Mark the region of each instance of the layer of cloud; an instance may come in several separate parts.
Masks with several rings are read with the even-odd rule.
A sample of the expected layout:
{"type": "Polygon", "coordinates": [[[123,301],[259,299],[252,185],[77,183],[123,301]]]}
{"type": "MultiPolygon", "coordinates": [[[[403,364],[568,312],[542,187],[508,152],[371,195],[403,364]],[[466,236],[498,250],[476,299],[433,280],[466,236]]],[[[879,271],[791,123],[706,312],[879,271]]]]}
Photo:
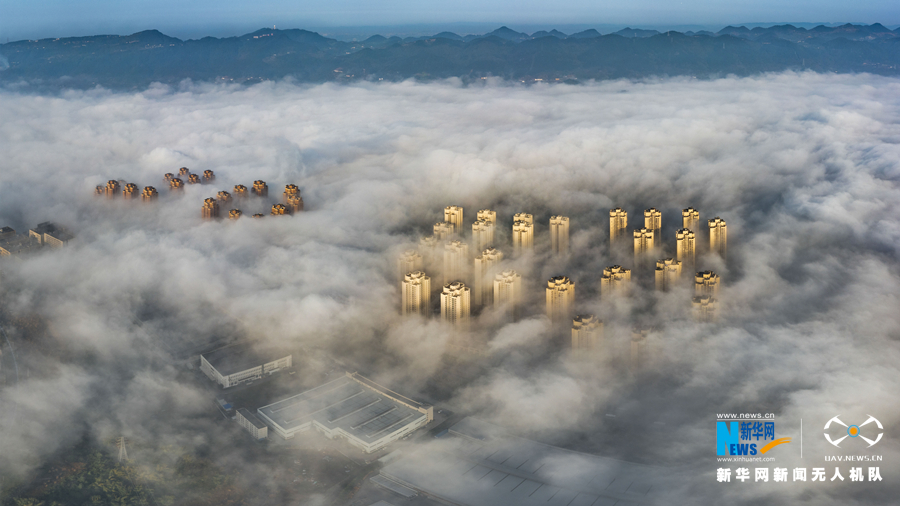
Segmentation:
{"type": "MultiPolygon", "coordinates": [[[[900,232],[900,82],[878,77],[787,73],[743,79],[610,82],[577,86],[462,86],[458,82],[303,86],[271,82],[247,88],[186,85],[121,95],[99,90],[51,96],[0,93],[0,221],[21,231],[48,219],[70,227],[79,237],[69,248],[2,265],[4,301],[10,314],[42,314],[50,324],[41,344],[25,345],[20,354],[31,376],[0,391],[2,436],[1,472],[25,471],[88,425],[105,437],[127,430],[139,437],[193,441],[203,392],[184,377],[184,362],[206,347],[240,335],[327,352],[345,364],[421,398],[500,423],[532,437],[636,460],[699,465],[694,494],[731,494],[737,487],[718,488],[710,476],[716,412],[777,412],[780,432],[797,431],[801,417],[817,427],[836,414],[877,416],[888,428],[900,423],[900,407],[896,401],[900,232]],[[417,243],[450,203],[465,207],[467,227],[478,208],[498,211],[500,248],[506,250],[512,213],[531,212],[536,220],[536,252],[506,261],[526,279],[524,319],[513,324],[486,310],[462,336],[435,322],[404,321],[398,314],[395,255],[417,243]],[[694,205],[704,219],[719,215],[729,223],[729,257],[701,254],[697,267],[714,269],[724,278],[720,323],[697,326],[689,317],[687,288],[656,295],[646,268],[631,300],[599,301],[599,276],[605,265],[633,263],[629,253],[607,247],[607,209],[625,207],[634,223],[647,206],[663,210],[663,254],[672,255],[680,208],[694,205]],[[201,199],[256,179],[266,180],[274,197],[287,182],[300,185],[308,211],[294,218],[201,222],[201,199]],[[597,313],[607,322],[603,348],[584,358],[565,352],[566,329],[554,329],[543,316],[544,280],[561,272],[576,281],[578,311],[597,313]],[[92,188],[111,178],[158,187],[163,195],[155,205],[95,199],[92,188]],[[188,186],[181,196],[169,195],[161,176],[182,166],[217,172],[215,184],[188,186]],[[573,254],[563,259],[550,256],[547,220],[552,213],[571,216],[573,254]],[[651,327],[644,370],[635,372],[628,363],[632,325],[651,327]],[[186,423],[166,426],[150,421],[157,408],[186,423]],[[470,345],[493,351],[487,358],[458,356],[470,345]],[[602,421],[605,413],[616,413],[617,428],[602,421]]],[[[852,491],[838,487],[825,499],[810,485],[790,484],[767,501],[845,504],[852,491]]],[[[804,441],[816,463],[785,457],[785,465],[819,466],[827,445],[821,437],[804,441]]],[[[886,436],[882,474],[897,475],[900,447],[886,436]]],[[[740,501],[761,500],[762,491],[747,490],[734,497],[740,501]]],[[[263,212],[265,204],[243,203],[244,211],[263,212]]]]}

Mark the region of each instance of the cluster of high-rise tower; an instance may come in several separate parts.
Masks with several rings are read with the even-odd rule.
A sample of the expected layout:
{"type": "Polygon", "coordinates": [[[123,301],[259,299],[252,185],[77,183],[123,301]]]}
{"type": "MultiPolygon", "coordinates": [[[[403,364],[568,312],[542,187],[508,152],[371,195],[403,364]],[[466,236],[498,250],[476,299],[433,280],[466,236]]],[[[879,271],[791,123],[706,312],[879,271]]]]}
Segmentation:
{"type": "MultiPolygon", "coordinates": [[[[451,323],[467,325],[473,306],[498,306],[516,318],[522,299],[522,277],[513,270],[501,270],[500,263],[505,255],[495,247],[496,211],[479,210],[471,230],[475,256],[472,262],[468,244],[461,239],[463,227],[463,208],[458,206],[449,206],[444,209],[444,221],[434,224],[432,235],[421,239],[419,250],[404,251],[397,262],[401,286],[401,312],[405,315],[431,316],[432,279],[425,272],[424,266],[437,264],[437,256],[442,255],[441,319],[451,323]],[[470,264],[474,272],[469,276],[470,264]],[[472,286],[466,283],[471,278],[472,286]]],[[[692,303],[696,320],[706,322],[715,320],[719,278],[713,271],[695,271],[697,247],[696,242],[700,229],[699,212],[692,208],[682,210],[682,228],[675,233],[676,257],[655,260],[655,285],[658,290],[667,291],[681,281],[682,270],[694,271],[694,295],[692,303]]],[[[662,218],[660,210],[651,208],[644,211],[644,226],[633,230],[634,263],[637,268],[650,265],[661,242],[660,234],[662,218]]],[[[545,289],[547,317],[556,322],[572,319],[575,303],[575,283],[565,275],[549,278],[545,289]]],[[[604,323],[592,315],[575,315],[572,328],[572,346],[578,348],[593,348],[602,337],[604,323]]],[[[627,295],[631,290],[632,270],[617,264],[603,269],[600,285],[601,298],[627,295]]],[[[534,222],[532,214],[520,213],[513,216],[512,233],[512,247],[518,252],[534,248],[534,222]]],[[[569,217],[552,215],[549,222],[551,247],[554,254],[568,253],[569,233],[569,217]]],[[[620,247],[628,238],[628,214],[620,208],[610,209],[610,242],[615,247],[620,247]]],[[[709,250],[725,257],[727,239],[726,221],[717,217],[708,221],[709,250]]]]}
{"type": "MultiPolygon", "coordinates": [[[[215,219],[220,217],[220,208],[229,207],[233,202],[252,196],[264,198],[268,197],[268,186],[265,181],[256,180],[250,189],[240,184],[234,186],[232,194],[226,191],[218,191],[216,198],[205,198],[201,212],[203,219],[215,219]]],[[[287,184],[282,195],[282,202],[272,205],[270,214],[274,216],[283,215],[290,215],[304,210],[304,203],[297,185],[287,184]]],[[[243,213],[240,208],[231,208],[228,213],[228,218],[233,220],[241,217],[243,213]]],[[[253,215],[254,218],[263,218],[264,214],[258,213],[253,215]]]]}
{"type": "MultiPolygon", "coordinates": [[[[223,190],[218,192],[215,198],[206,198],[201,208],[201,215],[203,219],[215,219],[221,217],[222,209],[230,206],[235,199],[240,200],[251,195],[257,197],[268,197],[268,187],[265,181],[256,180],[250,189],[240,184],[234,186],[233,194],[223,190]]],[[[110,198],[121,196],[125,199],[135,199],[139,197],[146,202],[155,201],[160,195],[154,186],[145,186],[141,192],[136,184],[118,180],[109,180],[106,185],[98,185],[95,190],[95,195],[110,198]]],[[[212,170],[203,171],[202,177],[193,173],[186,167],[180,167],[177,177],[174,173],[166,173],[163,177],[164,181],[173,193],[184,189],[186,180],[188,184],[210,184],[217,178],[212,170]]],[[[287,184],[283,193],[282,202],[272,205],[270,215],[289,215],[304,210],[304,203],[297,185],[287,184]]],[[[230,219],[239,219],[243,213],[239,208],[231,208],[226,216],[230,219]]],[[[256,218],[265,217],[261,212],[252,216],[256,218]]]]}

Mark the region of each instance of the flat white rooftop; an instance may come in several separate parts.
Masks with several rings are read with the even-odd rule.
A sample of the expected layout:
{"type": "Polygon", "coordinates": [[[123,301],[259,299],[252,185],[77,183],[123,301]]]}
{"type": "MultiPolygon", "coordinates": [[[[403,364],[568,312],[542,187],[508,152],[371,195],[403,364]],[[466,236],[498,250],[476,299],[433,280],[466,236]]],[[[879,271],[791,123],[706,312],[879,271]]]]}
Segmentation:
{"type": "Polygon", "coordinates": [[[374,390],[364,387],[349,377],[344,376],[302,393],[258,409],[259,413],[289,434],[305,429],[308,424],[315,422],[331,431],[336,429],[340,429],[366,444],[371,444],[380,440],[386,436],[426,417],[423,413],[406,406],[374,390]]]}

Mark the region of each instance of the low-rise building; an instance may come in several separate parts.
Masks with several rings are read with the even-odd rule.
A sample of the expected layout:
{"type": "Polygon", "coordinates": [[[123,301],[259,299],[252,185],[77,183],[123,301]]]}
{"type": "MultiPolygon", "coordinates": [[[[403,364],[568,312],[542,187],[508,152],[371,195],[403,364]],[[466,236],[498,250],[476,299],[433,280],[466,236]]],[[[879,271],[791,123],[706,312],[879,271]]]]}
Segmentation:
{"type": "Polygon", "coordinates": [[[237,410],[235,418],[239,425],[246,429],[254,438],[258,440],[267,438],[268,432],[268,426],[263,422],[254,414],[245,408],[241,408],[237,410]]]}
{"type": "Polygon", "coordinates": [[[258,416],[277,434],[286,439],[290,439],[300,432],[316,429],[330,438],[343,438],[367,454],[378,451],[387,445],[404,437],[433,420],[433,407],[407,398],[355,373],[346,373],[346,375],[305,392],[257,409],[258,416]]]}
{"type": "Polygon", "coordinates": [[[280,370],[292,367],[292,354],[277,350],[260,350],[248,345],[233,345],[200,355],[200,369],[212,380],[219,384],[225,389],[247,381],[251,381],[280,370]]]}

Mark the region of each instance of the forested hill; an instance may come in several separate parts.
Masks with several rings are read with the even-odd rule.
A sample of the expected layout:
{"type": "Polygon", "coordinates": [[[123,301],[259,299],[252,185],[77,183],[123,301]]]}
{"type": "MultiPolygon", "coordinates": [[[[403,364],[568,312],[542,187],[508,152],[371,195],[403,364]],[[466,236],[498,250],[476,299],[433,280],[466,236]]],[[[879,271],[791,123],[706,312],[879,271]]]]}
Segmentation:
{"type": "Polygon", "coordinates": [[[195,81],[249,82],[290,77],[301,82],[368,80],[436,79],[455,76],[470,80],[492,76],[527,82],[539,80],[573,82],[600,79],[687,75],[702,78],[787,70],[812,70],[820,72],[865,72],[900,76],[900,32],[880,25],[846,25],[834,27],[820,26],[809,30],[788,25],[765,28],[727,27],[717,32],[661,32],[628,28],[609,35],[592,30],[569,35],[555,30],[525,34],[503,27],[487,34],[461,36],[447,31],[430,37],[408,38],[373,36],[361,42],[344,42],[301,29],[282,30],[264,29],[237,37],[182,40],[151,30],[124,36],[113,35],[20,41],[0,44],[0,86],[89,87],[98,85],[118,89],[142,88],[153,82],[177,83],[188,78],[195,81]]]}

